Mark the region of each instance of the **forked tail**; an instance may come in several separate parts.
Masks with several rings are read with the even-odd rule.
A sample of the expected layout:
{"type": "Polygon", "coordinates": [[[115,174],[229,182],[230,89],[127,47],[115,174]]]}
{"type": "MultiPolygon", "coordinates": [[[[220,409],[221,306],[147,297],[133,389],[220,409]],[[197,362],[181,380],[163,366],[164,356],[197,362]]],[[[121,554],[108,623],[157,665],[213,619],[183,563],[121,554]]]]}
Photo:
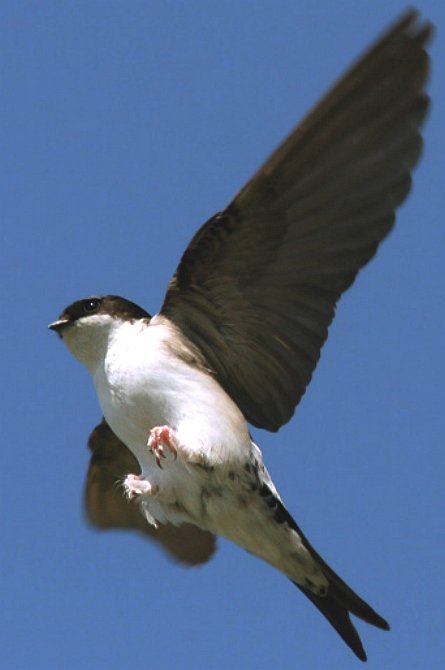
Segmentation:
{"type": "Polygon", "coordinates": [[[279,500],[275,498],[274,503],[274,511],[275,519],[280,523],[287,523],[289,527],[297,532],[306,548],[328,581],[328,587],[326,595],[319,595],[314,593],[306,587],[292,581],[311,601],[326,618],[360,660],[366,661],[367,657],[359,636],[350,618],[351,614],[374,626],[384,630],[389,630],[390,626],[385,619],[378,614],[362,599],[329,567],[308,541],[294,520],[279,500]]]}

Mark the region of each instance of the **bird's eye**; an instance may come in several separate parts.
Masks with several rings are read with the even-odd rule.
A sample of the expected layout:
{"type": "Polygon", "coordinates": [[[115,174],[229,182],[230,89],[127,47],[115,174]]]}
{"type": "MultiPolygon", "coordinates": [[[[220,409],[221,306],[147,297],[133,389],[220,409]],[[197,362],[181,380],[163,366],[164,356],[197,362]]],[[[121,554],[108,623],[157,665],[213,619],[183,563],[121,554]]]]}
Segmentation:
{"type": "Polygon", "coordinates": [[[89,314],[93,313],[99,308],[100,304],[100,300],[98,299],[93,298],[93,299],[86,300],[83,305],[83,309],[84,313],[89,314]]]}

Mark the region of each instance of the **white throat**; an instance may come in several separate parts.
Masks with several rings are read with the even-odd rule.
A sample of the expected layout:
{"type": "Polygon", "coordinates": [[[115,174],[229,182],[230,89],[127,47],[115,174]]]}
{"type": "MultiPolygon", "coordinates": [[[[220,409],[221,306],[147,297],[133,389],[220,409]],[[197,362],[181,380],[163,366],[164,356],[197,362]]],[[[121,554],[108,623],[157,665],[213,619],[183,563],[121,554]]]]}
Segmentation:
{"type": "Polygon", "coordinates": [[[104,314],[85,316],[78,320],[63,333],[63,339],[65,343],[74,356],[93,374],[99,365],[103,364],[108,348],[118,333],[127,326],[134,327],[134,324],[112,316],[104,314]]]}

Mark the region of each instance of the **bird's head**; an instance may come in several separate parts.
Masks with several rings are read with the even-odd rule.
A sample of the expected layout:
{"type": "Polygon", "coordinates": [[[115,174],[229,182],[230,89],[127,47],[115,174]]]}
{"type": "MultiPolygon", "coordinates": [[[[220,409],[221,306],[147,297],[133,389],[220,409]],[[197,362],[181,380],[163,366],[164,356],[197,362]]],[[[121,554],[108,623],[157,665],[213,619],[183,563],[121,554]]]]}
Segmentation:
{"type": "Polygon", "coordinates": [[[92,371],[104,357],[111,338],[123,324],[142,319],[150,319],[150,314],[134,303],[116,295],[108,295],[104,296],[93,296],[76,301],[65,308],[57,320],[47,326],[59,335],[76,358],[92,371]]]}

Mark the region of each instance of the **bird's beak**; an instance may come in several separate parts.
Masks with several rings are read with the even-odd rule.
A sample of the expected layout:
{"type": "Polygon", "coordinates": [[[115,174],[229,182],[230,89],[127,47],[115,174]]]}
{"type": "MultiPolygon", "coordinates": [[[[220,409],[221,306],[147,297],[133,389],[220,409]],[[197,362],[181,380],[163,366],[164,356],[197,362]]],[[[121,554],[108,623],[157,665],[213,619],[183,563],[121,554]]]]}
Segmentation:
{"type": "Polygon", "coordinates": [[[48,328],[54,331],[60,335],[62,331],[65,327],[69,325],[70,321],[68,318],[60,318],[60,319],[48,325],[48,328]]]}

